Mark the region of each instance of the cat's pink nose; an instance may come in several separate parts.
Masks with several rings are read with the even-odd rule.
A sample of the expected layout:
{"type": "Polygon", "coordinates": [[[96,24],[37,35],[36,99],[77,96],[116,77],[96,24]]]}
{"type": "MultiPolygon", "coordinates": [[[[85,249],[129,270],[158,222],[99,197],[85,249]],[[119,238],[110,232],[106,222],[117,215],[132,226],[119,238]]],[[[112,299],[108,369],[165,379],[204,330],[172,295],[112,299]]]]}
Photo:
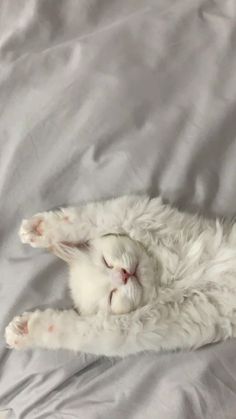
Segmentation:
{"type": "Polygon", "coordinates": [[[129,278],[133,276],[134,275],[128,272],[124,269],[121,269],[121,275],[122,281],[125,285],[126,284],[129,278]]]}

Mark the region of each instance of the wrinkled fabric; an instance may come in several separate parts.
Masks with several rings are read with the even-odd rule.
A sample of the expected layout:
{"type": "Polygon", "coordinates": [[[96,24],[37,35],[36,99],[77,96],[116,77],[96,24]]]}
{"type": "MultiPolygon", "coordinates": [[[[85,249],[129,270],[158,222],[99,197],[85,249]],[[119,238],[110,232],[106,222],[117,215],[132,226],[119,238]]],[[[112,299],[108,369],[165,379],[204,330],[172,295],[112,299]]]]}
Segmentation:
{"type": "Polygon", "coordinates": [[[121,360],[95,357],[63,351],[54,352],[39,350],[20,352],[5,348],[3,336],[5,327],[15,314],[41,307],[69,307],[71,303],[66,287],[67,270],[64,264],[42,250],[21,245],[17,236],[20,220],[39,211],[132,192],[147,192],[153,195],[161,194],[167,202],[190,211],[201,211],[210,215],[234,216],[236,212],[236,0],[39,0],[1,0],[0,9],[0,259],[1,266],[0,285],[0,410],[9,409],[9,418],[26,419],[63,418],[104,419],[141,419],[145,418],[174,419],[236,419],[236,344],[234,340],[205,348],[193,353],[173,354],[146,353],[121,360]]]}

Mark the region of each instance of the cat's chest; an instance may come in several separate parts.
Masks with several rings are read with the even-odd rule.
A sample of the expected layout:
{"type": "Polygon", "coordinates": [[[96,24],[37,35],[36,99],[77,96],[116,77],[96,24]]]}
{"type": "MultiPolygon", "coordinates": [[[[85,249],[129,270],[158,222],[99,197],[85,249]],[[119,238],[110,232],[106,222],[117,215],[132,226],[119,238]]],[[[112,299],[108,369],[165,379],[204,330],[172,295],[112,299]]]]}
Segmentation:
{"type": "Polygon", "coordinates": [[[161,267],[161,284],[177,288],[182,287],[191,287],[191,285],[201,284],[209,282],[215,282],[222,283],[236,277],[236,246],[231,243],[225,238],[220,239],[214,234],[209,234],[205,232],[194,237],[181,235],[180,231],[180,235],[173,238],[169,237],[162,240],[157,241],[154,251],[155,255],[161,267]]]}

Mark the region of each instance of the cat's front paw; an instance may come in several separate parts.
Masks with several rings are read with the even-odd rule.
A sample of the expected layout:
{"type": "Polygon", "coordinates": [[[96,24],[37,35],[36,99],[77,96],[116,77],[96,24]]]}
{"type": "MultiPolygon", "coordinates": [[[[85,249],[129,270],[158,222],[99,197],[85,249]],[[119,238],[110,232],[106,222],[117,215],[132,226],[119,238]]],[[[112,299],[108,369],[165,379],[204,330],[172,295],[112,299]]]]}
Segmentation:
{"type": "Polygon", "coordinates": [[[27,220],[23,220],[20,227],[19,234],[21,242],[25,244],[29,244],[33,247],[46,247],[44,248],[50,247],[51,243],[53,239],[53,229],[52,214],[46,212],[37,214],[30,219],[27,220]]]}
{"type": "Polygon", "coordinates": [[[69,215],[65,211],[50,211],[36,214],[32,218],[22,221],[19,232],[21,242],[29,244],[33,247],[49,248],[53,247],[53,244],[63,240],[67,240],[67,233],[68,225],[71,225],[71,221],[69,215]]]}
{"type": "Polygon", "coordinates": [[[47,309],[46,311],[37,310],[33,312],[26,312],[21,315],[14,318],[5,329],[5,339],[7,344],[9,348],[18,350],[23,349],[37,347],[45,347],[52,348],[59,347],[60,339],[61,339],[60,334],[59,328],[55,324],[54,320],[58,313],[51,309],[47,309]]]}
{"type": "Polygon", "coordinates": [[[7,344],[9,348],[22,349],[32,346],[32,339],[29,321],[31,316],[34,313],[25,313],[20,316],[15,317],[9,324],[6,328],[5,331],[5,339],[7,344]]]}

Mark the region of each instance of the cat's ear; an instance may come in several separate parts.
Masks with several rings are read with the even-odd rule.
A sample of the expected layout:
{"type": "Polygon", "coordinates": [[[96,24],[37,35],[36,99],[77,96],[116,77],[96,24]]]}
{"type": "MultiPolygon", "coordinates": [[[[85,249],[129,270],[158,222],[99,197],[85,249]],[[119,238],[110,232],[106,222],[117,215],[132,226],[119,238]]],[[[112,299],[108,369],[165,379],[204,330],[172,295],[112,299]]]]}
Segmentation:
{"type": "Polygon", "coordinates": [[[90,248],[89,242],[77,243],[76,243],[64,241],[63,242],[59,242],[54,244],[53,245],[50,249],[50,251],[61,259],[68,263],[75,261],[73,260],[77,260],[84,255],[84,254],[89,252],[89,248],[90,248]]]}

